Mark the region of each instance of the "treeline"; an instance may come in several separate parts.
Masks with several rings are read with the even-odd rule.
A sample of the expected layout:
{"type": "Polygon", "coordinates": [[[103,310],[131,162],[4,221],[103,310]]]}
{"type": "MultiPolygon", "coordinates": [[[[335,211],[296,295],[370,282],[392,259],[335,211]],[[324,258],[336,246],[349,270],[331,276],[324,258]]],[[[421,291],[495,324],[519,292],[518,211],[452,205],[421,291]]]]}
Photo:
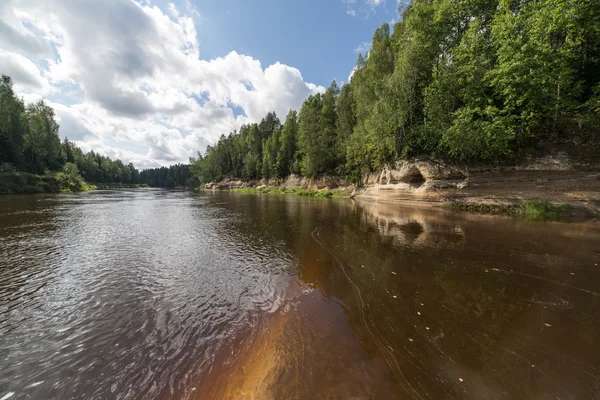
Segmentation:
{"type": "Polygon", "coordinates": [[[61,142],[59,135],[59,126],[54,119],[54,110],[42,101],[26,106],[23,101],[15,95],[11,78],[3,75],[0,84],[0,172],[3,181],[0,191],[5,192],[72,190],[84,190],[87,186],[86,182],[103,183],[139,183],[139,171],[131,164],[125,165],[119,160],[112,160],[108,157],[92,152],[86,153],[66,139],[61,142]],[[40,175],[46,176],[43,180],[40,175]],[[23,188],[28,185],[32,187],[23,188]]]}
{"type": "Polygon", "coordinates": [[[168,167],[163,167],[143,170],[140,174],[140,182],[152,187],[164,187],[168,188],[183,187],[192,187],[197,185],[197,181],[192,175],[189,165],[183,164],[176,164],[168,167]]]}
{"type": "Polygon", "coordinates": [[[542,139],[559,141],[575,133],[598,139],[600,126],[600,3],[596,0],[414,0],[401,11],[402,20],[394,25],[392,34],[387,23],[374,32],[371,50],[366,55],[360,55],[350,83],[343,85],[340,91],[334,81],[325,93],[309,96],[298,113],[291,111],[282,125],[274,113],[270,113],[258,124],[246,124],[191,161],[193,173],[202,181],[213,181],[226,177],[248,179],[280,177],[296,172],[309,177],[325,174],[345,175],[357,181],[361,175],[396,159],[426,154],[463,162],[500,160],[518,156],[520,151],[542,139]]]}
{"type": "Polygon", "coordinates": [[[132,163],[125,164],[119,159],[113,161],[109,157],[93,152],[85,153],[71,142],[65,139],[61,144],[64,155],[64,160],[68,163],[72,163],[76,165],[83,178],[88,182],[101,183],[121,183],[134,184],[141,183],[140,178],[140,172],[136,169],[132,163]]]}

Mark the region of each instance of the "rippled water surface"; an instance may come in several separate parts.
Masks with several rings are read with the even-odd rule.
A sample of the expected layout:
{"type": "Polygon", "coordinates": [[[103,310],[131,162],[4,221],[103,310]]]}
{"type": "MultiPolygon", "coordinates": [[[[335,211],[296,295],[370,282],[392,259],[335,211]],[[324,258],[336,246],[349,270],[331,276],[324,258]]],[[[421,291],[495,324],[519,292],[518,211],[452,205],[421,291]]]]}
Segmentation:
{"type": "Polygon", "coordinates": [[[173,399],[600,399],[600,226],[596,223],[547,223],[360,202],[224,193],[202,195],[158,190],[117,190],[71,195],[0,197],[0,399],[173,399]]]}

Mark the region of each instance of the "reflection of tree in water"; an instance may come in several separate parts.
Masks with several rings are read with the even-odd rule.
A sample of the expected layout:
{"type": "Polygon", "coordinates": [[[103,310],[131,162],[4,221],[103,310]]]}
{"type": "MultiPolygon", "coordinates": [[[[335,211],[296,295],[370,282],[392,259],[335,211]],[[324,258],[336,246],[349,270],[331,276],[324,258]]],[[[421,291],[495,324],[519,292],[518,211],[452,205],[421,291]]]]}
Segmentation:
{"type": "Polygon", "coordinates": [[[55,241],[56,231],[60,226],[60,214],[63,210],[58,207],[59,201],[51,197],[37,196],[4,197],[0,203],[0,254],[2,278],[0,282],[0,314],[4,314],[3,321],[7,329],[13,328],[7,321],[11,320],[5,313],[14,315],[21,319],[19,315],[24,304],[30,306],[36,302],[40,291],[53,278],[54,266],[48,264],[47,254],[57,250],[61,245],[55,241]],[[27,252],[23,252],[23,247],[27,247],[27,252]]]}

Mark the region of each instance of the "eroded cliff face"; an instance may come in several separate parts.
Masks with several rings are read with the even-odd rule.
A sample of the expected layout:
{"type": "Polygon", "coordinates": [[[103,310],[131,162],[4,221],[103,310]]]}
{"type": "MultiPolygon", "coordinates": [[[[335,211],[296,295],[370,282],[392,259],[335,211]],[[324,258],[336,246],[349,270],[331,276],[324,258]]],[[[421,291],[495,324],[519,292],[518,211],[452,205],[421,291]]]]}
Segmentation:
{"type": "Polygon", "coordinates": [[[364,178],[362,188],[355,191],[354,195],[365,199],[388,200],[403,200],[408,199],[437,201],[442,200],[439,190],[452,190],[461,189],[468,186],[468,172],[457,167],[446,165],[432,160],[420,161],[398,161],[392,166],[384,168],[381,172],[369,175],[364,178]]]}
{"type": "Polygon", "coordinates": [[[594,215],[600,214],[600,165],[578,164],[562,152],[528,160],[519,164],[503,165],[457,166],[431,160],[400,161],[378,173],[369,175],[364,178],[362,187],[355,190],[351,197],[372,201],[395,202],[415,201],[437,203],[459,202],[468,205],[481,205],[502,207],[520,204],[523,200],[534,199],[546,200],[552,203],[570,204],[578,209],[594,215]]]}

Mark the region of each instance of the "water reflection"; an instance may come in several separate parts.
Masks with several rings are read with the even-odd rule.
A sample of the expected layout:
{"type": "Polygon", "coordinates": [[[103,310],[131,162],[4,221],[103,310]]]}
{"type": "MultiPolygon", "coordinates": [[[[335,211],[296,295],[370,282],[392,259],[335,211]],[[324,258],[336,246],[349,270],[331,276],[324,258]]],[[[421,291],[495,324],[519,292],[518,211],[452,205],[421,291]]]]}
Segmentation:
{"type": "Polygon", "coordinates": [[[13,391],[16,398],[193,398],[204,399],[433,398],[498,399],[593,398],[600,392],[599,297],[600,227],[596,224],[535,223],[506,218],[451,213],[437,209],[399,207],[374,203],[220,193],[199,196],[178,192],[132,190],[97,192],[81,196],[30,196],[0,199],[0,396],[13,391]]]}
{"type": "MultiPolygon", "coordinates": [[[[597,265],[600,231],[595,224],[534,223],[513,219],[452,213],[433,209],[404,208],[374,203],[311,202],[303,199],[255,197],[234,200],[238,208],[250,203],[250,209],[257,210],[258,229],[268,229],[274,237],[283,238],[298,258],[298,274],[303,284],[315,289],[306,296],[339,305],[328,313],[328,320],[343,312],[347,323],[333,326],[308,318],[302,321],[302,329],[311,332],[335,331],[338,339],[347,337],[346,326],[351,328],[353,341],[359,342],[361,362],[384,368],[369,375],[348,360],[352,351],[347,350],[336,360],[322,359],[321,354],[330,354],[331,343],[313,344],[324,353],[310,355],[302,354],[304,362],[292,372],[276,372],[269,382],[267,393],[303,398],[336,396],[383,398],[592,398],[598,393],[600,352],[594,335],[599,325],[597,265]],[[337,362],[344,365],[345,374],[353,378],[338,377],[338,385],[302,384],[309,378],[308,371],[326,374],[337,362]],[[313,231],[321,245],[310,239],[313,231]],[[295,375],[301,377],[294,386],[295,375]]],[[[283,355],[275,344],[276,364],[294,365],[300,346],[298,335],[278,335],[290,353],[283,355]]],[[[296,315],[303,315],[303,307],[311,302],[304,297],[296,306],[296,315]]],[[[316,312],[309,308],[307,316],[316,312]]]]}

